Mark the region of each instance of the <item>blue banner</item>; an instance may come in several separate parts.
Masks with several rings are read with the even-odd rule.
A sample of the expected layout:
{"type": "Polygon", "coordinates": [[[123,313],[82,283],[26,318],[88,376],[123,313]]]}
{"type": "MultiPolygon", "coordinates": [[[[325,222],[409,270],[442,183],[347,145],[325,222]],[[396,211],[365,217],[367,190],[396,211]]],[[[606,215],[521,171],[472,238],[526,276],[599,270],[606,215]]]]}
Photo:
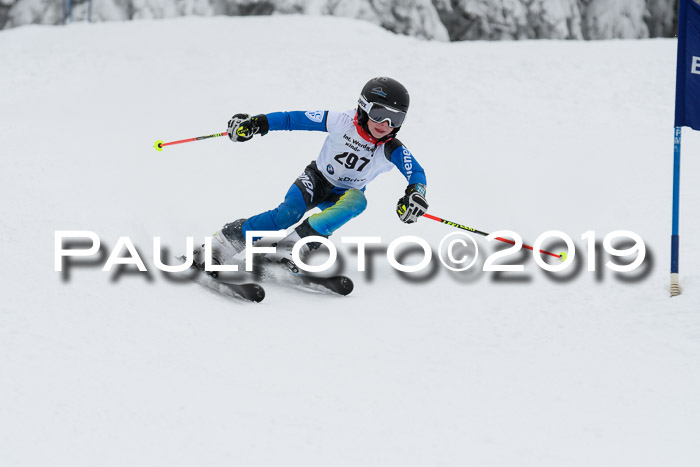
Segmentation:
{"type": "Polygon", "coordinates": [[[675,119],[675,127],[687,126],[700,131],[700,4],[695,0],[679,0],[678,40],[676,86],[675,119]]]}

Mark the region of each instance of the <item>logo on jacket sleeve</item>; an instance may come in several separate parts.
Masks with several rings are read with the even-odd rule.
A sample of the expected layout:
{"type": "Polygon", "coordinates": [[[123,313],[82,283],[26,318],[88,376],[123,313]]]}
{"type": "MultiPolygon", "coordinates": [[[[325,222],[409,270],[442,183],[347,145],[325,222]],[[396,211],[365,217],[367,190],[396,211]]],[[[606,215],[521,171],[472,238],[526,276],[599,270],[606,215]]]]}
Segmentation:
{"type": "Polygon", "coordinates": [[[324,111],[308,111],[304,113],[310,120],[315,122],[320,123],[323,121],[324,113],[324,111]]]}

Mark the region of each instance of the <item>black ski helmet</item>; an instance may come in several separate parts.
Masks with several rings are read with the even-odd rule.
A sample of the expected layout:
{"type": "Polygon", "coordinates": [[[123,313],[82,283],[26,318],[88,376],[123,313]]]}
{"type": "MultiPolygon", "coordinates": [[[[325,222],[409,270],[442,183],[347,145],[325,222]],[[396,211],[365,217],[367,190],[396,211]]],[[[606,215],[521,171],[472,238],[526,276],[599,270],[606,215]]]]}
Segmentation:
{"type": "MultiPolygon", "coordinates": [[[[404,112],[408,111],[410,100],[409,94],[406,88],[400,82],[388,77],[375,77],[368,81],[362,89],[360,101],[363,99],[368,102],[381,104],[388,107],[404,112]]],[[[367,124],[369,117],[367,113],[363,110],[361,105],[358,105],[358,123],[365,131],[369,132],[367,124]]],[[[401,127],[397,126],[389,135],[385,136],[382,140],[389,139],[399,131],[401,127]]]]}

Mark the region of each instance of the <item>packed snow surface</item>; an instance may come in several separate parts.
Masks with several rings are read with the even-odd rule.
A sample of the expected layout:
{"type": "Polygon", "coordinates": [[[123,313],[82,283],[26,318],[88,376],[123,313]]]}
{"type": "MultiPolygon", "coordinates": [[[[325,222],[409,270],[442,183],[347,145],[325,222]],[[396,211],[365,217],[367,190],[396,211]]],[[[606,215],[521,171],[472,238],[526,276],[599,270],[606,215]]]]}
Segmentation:
{"type": "MultiPolygon", "coordinates": [[[[0,32],[0,138],[2,155],[0,221],[3,257],[0,330],[0,464],[11,466],[279,466],[696,466],[700,461],[700,200],[700,135],[684,129],[681,228],[681,296],[668,297],[676,41],[433,43],[395,35],[366,23],[336,18],[274,17],[266,18],[196,18],[60,27],[30,26],[0,32]],[[426,169],[431,214],[487,232],[514,230],[530,245],[543,233],[555,229],[573,238],[577,251],[571,268],[546,275],[527,250],[495,262],[524,265],[524,272],[482,272],[483,264],[499,243],[473,234],[481,252],[473,269],[454,274],[434,258],[425,271],[400,275],[387,261],[386,246],[403,235],[422,237],[436,252],[443,237],[459,230],[427,219],[409,226],[399,222],[393,209],[406,184],[397,171],[383,175],[367,187],[368,210],[332,236],[344,263],[336,267],[355,279],[356,289],[349,297],[332,296],[266,283],[267,297],[260,305],[227,300],[188,282],[178,282],[154,267],[152,237],[159,236],[171,255],[184,251],[187,235],[199,241],[227,222],[277,206],[292,181],[316,155],[326,135],[308,132],[274,133],[241,145],[222,137],[153,150],[154,140],[170,141],[224,131],[232,113],[353,108],[366,79],[384,74],[402,81],[412,94],[411,110],[399,136],[426,169]],[[74,260],[63,273],[54,271],[55,231],[94,231],[101,239],[103,255],[74,260]],[[603,237],[619,229],[639,234],[647,248],[643,265],[632,273],[613,273],[605,262],[630,263],[603,252],[603,237]],[[130,237],[149,270],[142,274],[133,266],[101,272],[119,237],[130,237]],[[341,237],[380,236],[364,272],[357,271],[358,255],[341,237]],[[596,263],[589,262],[585,232],[596,242],[596,263]]],[[[401,256],[406,264],[417,264],[423,254],[412,249],[401,256]]],[[[549,240],[543,248],[566,249],[549,240]]]]}

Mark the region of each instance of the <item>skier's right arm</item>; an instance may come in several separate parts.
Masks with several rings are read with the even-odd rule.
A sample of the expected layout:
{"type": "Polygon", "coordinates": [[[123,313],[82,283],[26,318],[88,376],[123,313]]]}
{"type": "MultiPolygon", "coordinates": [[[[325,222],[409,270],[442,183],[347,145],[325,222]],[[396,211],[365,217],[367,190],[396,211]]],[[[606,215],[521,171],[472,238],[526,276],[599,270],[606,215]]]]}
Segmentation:
{"type": "MultiPolygon", "coordinates": [[[[283,130],[292,131],[296,130],[317,131],[328,132],[328,127],[329,111],[291,111],[289,112],[277,112],[266,114],[262,114],[251,117],[247,114],[237,114],[232,117],[228,124],[228,134],[232,141],[244,142],[249,140],[256,134],[264,135],[269,131],[276,131],[283,130]]],[[[335,112],[331,112],[333,118],[335,112]]]]}

